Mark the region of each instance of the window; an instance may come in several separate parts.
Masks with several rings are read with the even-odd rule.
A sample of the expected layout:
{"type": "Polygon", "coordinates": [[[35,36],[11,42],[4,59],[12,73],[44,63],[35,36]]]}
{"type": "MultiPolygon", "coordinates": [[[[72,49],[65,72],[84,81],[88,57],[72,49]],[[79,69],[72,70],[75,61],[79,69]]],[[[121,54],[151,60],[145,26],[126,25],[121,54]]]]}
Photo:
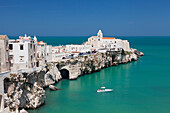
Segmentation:
{"type": "Polygon", "coordinates": [[[116,41],[115,42],[116,44],[116,41]]]}
{"type": "Polygon", "coordinates": [[[24,62],[24,56],[20,56],[20,62],[24,62]]]}
{"type": "Polygon", "coordinates": [[[24,46],[22,45],[20,45],[20,50],[24,50],[24,46]]]}
{"type": "Polygon", "coordinates": [[[33,56],[31,54],[31,62],[33,60],[33,56]]]}
{"type": "Polygon", "coordinates": [[[6,39],[6,48],[8,48],[8,41],[6,39]]]}
{"type": "Polygon", "coordinates": [[[10,67],[13,67],[13,63],[10,63],[10,67]]]}
{"type": "Polygon", "coordinates": [[[40,58],[40,53],[37,53],[37,58],[40,58]]]}
{"type": "Polygon", "coordinates": [[[9,44],[9,49],[12,50],[13,50],[13,44],[9,44]]]}
{"type": "Polygon", "coordinates": [[[100,41],[100,39],[97,40],[100,41]]]}
{"type": "Polygon", "coordinates": [[[34,48],[34,52],[35,50],[35,45],[33,46],[34,48]]]}
{"type": "Polygon", "coordinates": [[[13,55],[10,55],[9,58],[10,61],[13,61],[13,55]]]}
{"type": "Polygon", "coordinates": [[[32,44],[30,44],[30,48],[32,49],[32,44]]]}

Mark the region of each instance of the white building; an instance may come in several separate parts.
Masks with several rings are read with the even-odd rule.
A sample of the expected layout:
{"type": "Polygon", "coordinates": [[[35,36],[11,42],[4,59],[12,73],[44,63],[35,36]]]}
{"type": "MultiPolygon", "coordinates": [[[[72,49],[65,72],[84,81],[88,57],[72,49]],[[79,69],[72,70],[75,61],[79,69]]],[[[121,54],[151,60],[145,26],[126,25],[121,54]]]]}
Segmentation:
{"type": "Polygon", "coordinates": [[[93,50],[104,49],[109,50],[118,51],[122,49],[126,50],[124,51],[128,51],[130,50],[129,43],[127,40],[116,39],[115,37],[103,37],[103,34],[101,30],[99,30],[99,33],[98,31],[97,36],[90,36],[92,37],[88,38],[88,41],[83,44],[86,45],[91,45],[92,49],[93,50]]]}
{"type": "Polygon", "coordinates": [[[42,66],[44,66],[47,62],[46,58],[47,54],[46,50],[47,46],[47,44],[42,41],[38,42],[37,43],[37,60],[38,64],[37,62],[37,67],[42,66]]]}
{"type": "Polygon", "coordinates": [[[92,47],[90,46],[92,45],[80,45],[76,44],[78,45],[74,44],[70,44],[72,45],[66,45],[66,51],[69,53],[81,53],[90,52],[92,47]]]}
{"type": "Polygon", "coordinates": [[[36,59],[36,49],[37,43],[37,39],[34,35],[34,39],[31,39],[31,37],[26,35],[24,36],[20,36],[19,39],[15,40],[9,40],[9,50],[11,65],[11,70],[15,70],[14,71],[21,69],[24,69],[36,67],[37,60],[36,59]]]}
{"type": "Polygon", "coordinates": [[[26,69],[36,67],[37,60],[36,59],[36,53],[37,39],[34,35],[34,39],[31,39],[31,37],[26,35],[24,36],[19,36],[19,39],[15,40],[9,40],[9,50],[11,65],[11,70],[15,70],[14,71],[21,69],[26,69]]]}
{"type": "Polygon", "coordinates": [[[51,62],[52,60],[52,45],[47,45],[46,48],[46,60],[47,62],[51,62]]]}
{"type": "Polygon", "coordinates": [[[9,56],[8,45],[8,40],[9,42],[8,37],[7,35],[0,35],[0,73],[5,72],[9,70],[9,56]]]}
{"type": "Polygon", "coordinates": [[[69,55],[70,54],[66,52],[66,46],[55,46],[53,47],[52,48],[52,61],[55,62],[61,61],[63,59],[67,58],[69,55]]]}

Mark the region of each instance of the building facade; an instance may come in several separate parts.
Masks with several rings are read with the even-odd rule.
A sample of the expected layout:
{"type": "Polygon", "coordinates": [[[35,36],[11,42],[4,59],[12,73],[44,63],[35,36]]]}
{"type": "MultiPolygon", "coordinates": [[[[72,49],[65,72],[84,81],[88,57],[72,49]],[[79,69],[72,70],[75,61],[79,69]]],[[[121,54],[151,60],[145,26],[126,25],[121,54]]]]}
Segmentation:
{"type": "Polygon", "coordinates": [[[126,40],[117,39],[114,37],[103,37],[103,34],[101,30],[99,30],[97,34],[97,36],[90,36],[92,37],[88,38],[88,41],[83,44],[86,45],[90,45],[93,51],[94,50],[104,49],[108,50],[119,51],[123,49],[126,51],[129,51],[130,49],[129,42],[126,40]]]}
{"type": "Polygon", "coordinates": [[[90,46],[92,45],[80,45],[76,44],[72,44],[70,45],[66,45],[66,52],[69,53],[81,53],[90,52],[92,47],[90,46]]]}
{"type": "Polygon", "coordinates": [[[47,45],[46,48],[46,60],[47,62],[51,62],[52,60],[52,45],[47,45]]]}
{"type": "Polygon", "coordinates": [[[9,43],[8,36],[6,35],[0,35],[0,73],[5,72],[10,70],[9,53],[8,48],[9,43]]]}
{"type": "Polygon", "coordinates": [[[66,46],[56,46],[52,47],[52,62],[57,62],[62,60],[68,57],[69,55],[70,54],[66,52],[66,46]]]}
{"type": "Polygon", "coordinates": [[[16,71],[16,70],[25,69],[36,67],[37,60],[36,56],[37,42],[36,42],[37,40],[35,36],[34,39],[31,39],[31,37],[26,35],[24,36],[19,36],[19,39],[15,40],[9,40],[9,51],[11,66],[11,70],[16,71]]]}
{"type": "Polygon", "coordinates": [[[46,58],[47,54],[46,50],[47,46],[47,44],[42,41],[38,42],[37,43],[37,53],[36,51],[37,55],[37,67],[45,65],[47,61],[46,58]]]}

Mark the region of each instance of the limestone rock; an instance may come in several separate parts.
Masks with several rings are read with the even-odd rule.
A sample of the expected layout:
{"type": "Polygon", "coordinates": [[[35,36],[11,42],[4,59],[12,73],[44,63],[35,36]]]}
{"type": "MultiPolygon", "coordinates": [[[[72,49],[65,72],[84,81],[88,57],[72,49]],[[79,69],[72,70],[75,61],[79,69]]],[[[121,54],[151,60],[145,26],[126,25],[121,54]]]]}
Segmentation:
{"type": "MultiPolygon", "coordinates": [[[[108,67],[114,65],[118,65],[122,63],[127,63],[132,61],[136,61],[140,56],[144,55],[143,53],[138,51],[135,49],[131,49],[131,51],[126,51],[120,52],[122,51],[116,52],[117,51],[112,52],[100,53],[96,53],[91,55],[85,56],[81,56],[77,58],[58,63],[59,64],[51,63],[47,64],[47,66],[42,69],[38,71],[32,72],[23,73],[11,74],[11,77],[7,80],[5,81],[4,88],[5,92],[4,96],[5,106],[7,108],[12,112],[17,111],[19,107],[20,108],[29,108],[34,109],[40,106],[45,103],[46,96],[45,95],[45,90],[42,88],[53,84],[61,79],[61,74],[59,70],[63,69],[67,69],[69,72],[69,79],[75,79],[79,76],[85,74],[90,73],[101,70],[103,68],[108,67]]],[[[24,109],[23,112],[25,112],[24,109]]]]}
{"type": "Polygon", "coordinates": [[[23,110],[20,110],[20,113],[28,113],[25,109],[21,109],[23,110]]]}

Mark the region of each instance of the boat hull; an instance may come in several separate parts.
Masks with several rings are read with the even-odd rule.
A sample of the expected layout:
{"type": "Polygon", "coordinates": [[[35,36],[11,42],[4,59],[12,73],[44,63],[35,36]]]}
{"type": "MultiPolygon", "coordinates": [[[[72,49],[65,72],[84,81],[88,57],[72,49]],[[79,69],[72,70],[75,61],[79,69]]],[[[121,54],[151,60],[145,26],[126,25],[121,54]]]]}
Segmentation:
{"type": "Polygon", "coordinates": [[[112,92],[114,90],[112,89],[106,89],[102,90],[97,90],[97,92],[112,92]]]}

